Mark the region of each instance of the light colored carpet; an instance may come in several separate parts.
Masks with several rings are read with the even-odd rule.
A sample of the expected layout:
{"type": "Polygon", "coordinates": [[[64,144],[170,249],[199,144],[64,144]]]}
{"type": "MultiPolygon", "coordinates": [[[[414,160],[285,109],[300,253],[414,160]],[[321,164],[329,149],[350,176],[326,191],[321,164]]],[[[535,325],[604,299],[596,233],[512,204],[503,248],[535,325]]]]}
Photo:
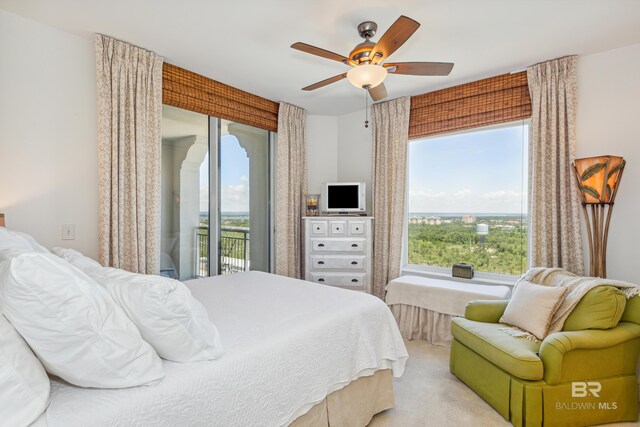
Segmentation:
{"type": "MultiPolygon", "coordinates": [[[[454,427],[461,426],[494,427],[512,426],[468,387],[449,372],[449,348],[436,346],[420,340],[405,341],[409,355],[403,377],[394,379],[396,407],[376,415],[368,427],[432,427],[447,426],[454,427]]],[[[616,423],[608,426],[638,426],[640,423],[616,423]]]]}

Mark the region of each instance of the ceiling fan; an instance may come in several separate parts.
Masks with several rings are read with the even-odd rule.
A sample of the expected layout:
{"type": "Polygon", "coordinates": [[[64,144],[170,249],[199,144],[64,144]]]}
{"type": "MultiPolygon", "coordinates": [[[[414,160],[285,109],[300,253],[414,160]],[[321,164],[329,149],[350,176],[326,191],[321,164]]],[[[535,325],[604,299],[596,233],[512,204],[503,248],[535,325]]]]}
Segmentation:
{"type": "Polygon", "coordinates": [[[298,50],[332,60],[341,62],[352,67],[349,71],[305,87],[301,90],[309,91],[314,90],[347,78],[355,86],[367,90],[372,99],[376,101],[383,99],[388,95],[383,82],[388,73],[396,74],[426,76],[448,76],[453,68],[454,63],[430,62],[411,62],[383,63],[386,59],[410,38],[420,25],[417,21],[401,15],[376,43],[370,40],[376,33],[378,27],[375,22],[367,21],[357,25],[358,33],[365,41],[357,45],[350,53],[348,57],[301,42],[294,43],[291,47],[298,50]]]}

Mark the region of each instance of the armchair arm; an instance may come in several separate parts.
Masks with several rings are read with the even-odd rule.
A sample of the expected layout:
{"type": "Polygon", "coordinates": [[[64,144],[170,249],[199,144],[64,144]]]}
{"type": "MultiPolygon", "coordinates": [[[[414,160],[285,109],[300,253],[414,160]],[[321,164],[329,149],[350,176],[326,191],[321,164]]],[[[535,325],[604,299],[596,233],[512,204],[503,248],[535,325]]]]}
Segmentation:
{"type": "Polygon", "coordinates": [[[509,300],[475,300],[468,303],[465,308],[465,318],[471,320],[487,323],[498,323],[505,310],[509,300]]]}
{"type": "Polygon", "coordinates": [[[544,380],[549,384],[555,384],[577,380],[583,380],[623,375],[630,375],[635,373],[640,347],[640,325],[627,322],[620,322],[615,328],[604,330],[589,330],[560,332],[549,335],[542,343],[539,354],[544,366],[544,380]]]}

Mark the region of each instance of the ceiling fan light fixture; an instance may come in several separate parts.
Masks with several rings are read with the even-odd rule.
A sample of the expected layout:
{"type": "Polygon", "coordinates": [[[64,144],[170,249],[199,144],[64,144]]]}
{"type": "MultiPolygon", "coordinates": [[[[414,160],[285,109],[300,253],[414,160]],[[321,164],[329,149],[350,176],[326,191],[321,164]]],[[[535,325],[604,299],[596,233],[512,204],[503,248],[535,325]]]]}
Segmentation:
{"type": "Polygon", "coordinates": [[[375,87],[384,81],[388,73],[386,69],[379,65],[364,64],[352,68],[347,73],[347,78],[351,84],[358,88],[375,87]]]}

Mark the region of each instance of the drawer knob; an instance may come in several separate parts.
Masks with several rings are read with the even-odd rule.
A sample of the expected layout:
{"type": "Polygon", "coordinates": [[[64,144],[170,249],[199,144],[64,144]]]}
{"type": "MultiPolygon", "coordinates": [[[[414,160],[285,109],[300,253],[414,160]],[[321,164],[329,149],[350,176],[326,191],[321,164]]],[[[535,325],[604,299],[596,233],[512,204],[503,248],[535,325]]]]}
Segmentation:
{"type": "Polygon", "coordinates": [[[359,263],[357,261],[353,261],[352,260],[351,265],[356,265],[359,263]]]}
{"type": "Polygon", "coordinates": [[[318,247],[325,247],[325,245],[323,244],[318,244],[318,247]]]}
{"type": "Polygon", "coordinates": [[[326,263],[323,261],[318,261],[318,264],[321,265],[322,265],[326,263]]]}
{"type": "Polygon", "coordinates": [[[357,248],[358,246],[358,244],[352,244],[351,247],[357,248]]]}
{"type": "Polygon", "coordinates": [[[326,280],[324,278],[320,278],[319,277],[318,282],[323,282],[326,280]]]}
{"type": "Polygon", "coordinates": [[[352,279],[351,282],[357,283],[358,281],[358,279],[352,279]]]}

